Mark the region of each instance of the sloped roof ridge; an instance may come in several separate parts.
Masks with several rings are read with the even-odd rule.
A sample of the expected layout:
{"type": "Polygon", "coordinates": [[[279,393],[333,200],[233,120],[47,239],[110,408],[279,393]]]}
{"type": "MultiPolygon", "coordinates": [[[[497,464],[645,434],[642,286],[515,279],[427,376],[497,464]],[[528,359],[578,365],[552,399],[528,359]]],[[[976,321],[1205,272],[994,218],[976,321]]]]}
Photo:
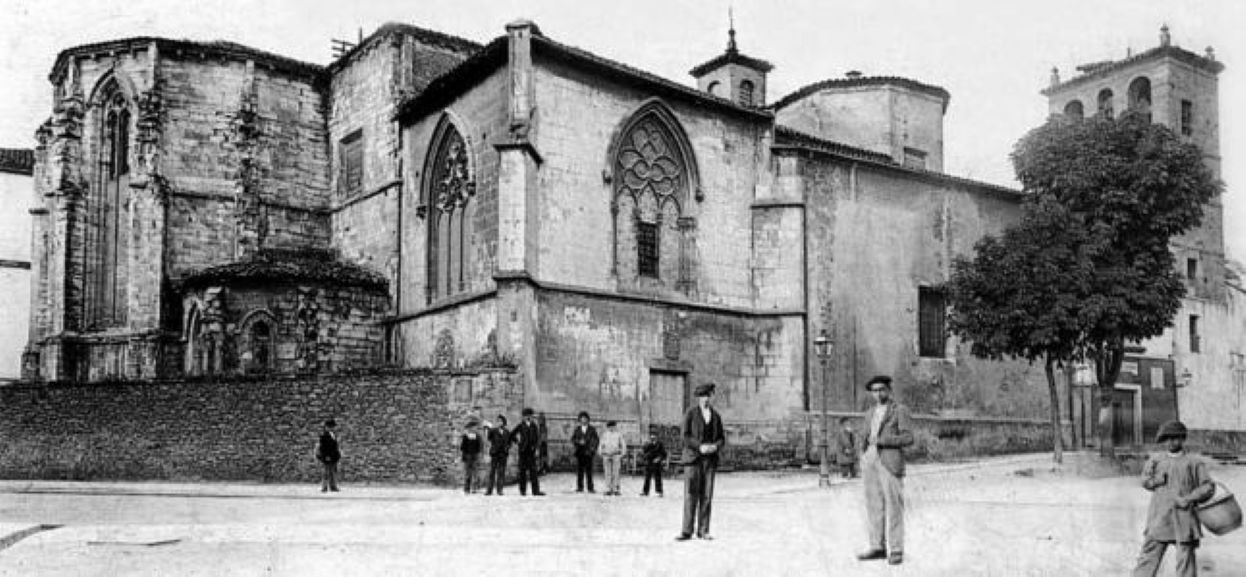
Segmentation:
{"type": "Polygon", "coordinates": [[[846,88],[862,86],[896,85],[941,98],[944,102],[945,112],[950,100],[950,93],[942,87],[899,76],[864,76],[855,78],[834,78],[822,80],[806,85],[787,95],[769,106],[769,108],[777,110],[819,91],[830,88],[846,88]]]}

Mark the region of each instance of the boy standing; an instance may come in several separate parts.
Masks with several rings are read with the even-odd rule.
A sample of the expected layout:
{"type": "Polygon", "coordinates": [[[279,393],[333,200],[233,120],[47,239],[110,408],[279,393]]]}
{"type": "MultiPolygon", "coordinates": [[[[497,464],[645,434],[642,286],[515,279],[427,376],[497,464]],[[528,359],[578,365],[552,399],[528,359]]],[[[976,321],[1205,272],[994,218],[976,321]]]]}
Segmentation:
{"type": "Polygon", "coordinates": [[[534,419],[534,411],[530,408],[524,408],[522,412],[523,419],[512,432],[512,442],[518,445],[518,459],[519,463],[518,478],[520,494],[527,495],[527,483],[531,483],[534,496],[544,496],[545,494],[541,492],[538,474],[538,455],[540,440],[539,428],[534,419]]]}
{"type": "Polygon", "coordinates": [[[607,485],[607,496],[620,496],[620,472],[623,454],[627,448],[623,436],[617,429],[617,423],[612,420],[607,422],[605,434],[601,436],[600,448],[607,485]]]}
{"type": "Polygon", "coordinates": [[[1195,553],[1201,534],[1199,522],[1193,510],[1194,506],[1211,498],[1215,489],[1203,461],[1186,453],[1183,446],[1188,430],[1179,420],[1162,423],[1155,442],[1166,444],[1167,452],[1161,455],[1151,456],[1143,468],[1143,488],[1152,492],[1144,535],[1145,539],[1133,577],[1155,577],[1168,545],[1175,545],[1177,550],[1176,571],[1180,577],[1194,577],[1198,574],[1195,553]]]}
{"type": "Polygon", "coordinates": [[[842,477],[846,479],[855,478],[857,474],[857,440],[849,418],[842,418],[840,422],[841,430],[837,435],[836,441],[837,445],[836,460],[841,470],[842,477]]]}
{"type": "Polygon", "coordinates": [[[502,497],[505,478],[506,463],[511,442],[510,434],[506,427],[507,421],[504,415],[497,415],[498,425],[493,427],[486,423],[487,434],[490,445],[490,466],[486,486],[486,496],[492,495],[496,484],[497,494],[502,497]]]}
{"type": "Polygon", "coordinates": [[[649,439],[642,449],[642,460],[645,472],[644,482],[641,496],[648,496],[651,478],[653,480],[656,492],[659,497],[663,497],[662,478],[662,473],[667,457],[667,451],[658,437],[656,426],[649,426],[649,439]]]}
{"type": "Polygon", "coordinates": [[[478,486],[477,475],[479,458],[483,445],[481,437],[477,434],[476,429],[478,422],[474,419],[469,419],[466,424],[466,429],[460,440],[460,449],[464,471],[464,494],[472,494],[478,486]]]}
{"type": "Polygon", "coordinates": [[[324,428],[317,444],[316,455],[317,460],[321,462],[323,466],[322,484],[321,491],[325,492],[329,491],[338,492],[337,477],[337,467],[341,457],[340,446],[335,431],[336,424],[334,419],[329,419],[324,422],[324,428]]]}

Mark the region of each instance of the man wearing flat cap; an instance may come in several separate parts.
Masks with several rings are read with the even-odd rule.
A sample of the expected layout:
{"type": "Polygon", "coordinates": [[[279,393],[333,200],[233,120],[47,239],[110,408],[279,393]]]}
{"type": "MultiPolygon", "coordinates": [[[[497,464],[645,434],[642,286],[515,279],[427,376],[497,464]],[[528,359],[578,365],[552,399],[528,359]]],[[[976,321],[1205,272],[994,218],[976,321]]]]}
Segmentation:
{"type": "Polygon", "coordinates": [[[535,420],[535,411],[530,408],[523,408],[522,413],[523,420],[512,432],[511,441],[518,445],[518,482],[520,495],[527,495],[527,483],[531,483],[533,496],[544,496],[544,492],[541,492],[537,469],[538,465],[538,452],[540,444],[540,434],[539,427],[535,420]]]}
{"type": "Polygon", "coordinates": [[[906,470],[902,449],[914,443],[909,410],[892,399],[892,379],[888,376],[874,376],[865,386],[875,401],[875,406],[866,412],[864,418],[868,433],[865,442],[865,451],[861,458],[861,465],[869,529],[870,549],[858,555],[859,560],[876,560],[887,559],[890,564],[897,565],[903,562],[904,519],[903,479],[906,470]]]}
{"type": "Polygon", "coordinates": [[[712,539],[709,532],[714,483],[719,460],[719,453],[726,443],[721,415],[709,405],[716,386],[711,382],[697,386],[693,393],[697,400],[697,406],[691,408],[685,415],[682,427],[683,446],[682,461],[685,466],[685,497],[682,530],[676,541],[687,541],[693,536],[695,519],[696,537],[707,540],[712,539]]]}

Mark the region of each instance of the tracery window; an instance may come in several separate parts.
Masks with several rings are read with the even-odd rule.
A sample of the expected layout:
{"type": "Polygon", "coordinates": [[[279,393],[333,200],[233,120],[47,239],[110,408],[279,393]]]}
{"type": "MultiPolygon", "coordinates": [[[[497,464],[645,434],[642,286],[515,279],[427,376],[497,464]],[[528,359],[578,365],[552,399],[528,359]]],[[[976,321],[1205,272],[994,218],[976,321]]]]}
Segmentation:
{"type": "Polygon", "coordinates": [[[264,311],[252,313],[243,323],[244,328],[242,332],[243,342],[241,348],[241,363],[244,373],[265,373],[272,370],[272,363],[274,356],[274,324],[272,316],[264,311]]]}
{"type": "Polygon", "coordinates": [[[674,116],[662,105],[653,103],[644,107],[625,123],[612,149],[613,210],[615,223],[614,272],[621,283],[672,288],[687,292],[693,285],[692,253],[695,247],[695,219],[689,215],[691,192],[695,190],[696,172],[690,149],[674,116]]]}
{"type": "Polygon", "coordinates": [[[472,233],[471,216],[474,210],[472,198],[476,193],[467,144],[459,130],[447,119],[443,119],[434,135],[425,171],[421,211],[427,214],[427,302],[466,291],[469,283],[470,249],[472,233]]]}
{"type": "Polygon", "coordinates": [[[110,79],[100,92],[95,104],[98,115],[98,126],[94,140],[96,161],[93,181],[86,208],[86,232],[84,245],[86,288],[84,301],[86,329],[100,330],[125,324],[127,317],[126,281],[129,229],[128,206],[130,165],[129,160],[131,115],[128,101],[115,79],[110,79]]]}

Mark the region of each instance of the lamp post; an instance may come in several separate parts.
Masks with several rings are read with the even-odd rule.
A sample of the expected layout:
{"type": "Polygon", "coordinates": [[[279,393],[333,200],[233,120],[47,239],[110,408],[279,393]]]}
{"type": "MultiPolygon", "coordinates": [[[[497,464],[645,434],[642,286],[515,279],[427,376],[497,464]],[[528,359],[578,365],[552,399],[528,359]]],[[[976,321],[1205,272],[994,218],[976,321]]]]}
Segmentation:
{"type": "Polygon", "coordinates": [[[829,383],[827,376],[827,366],[833,345],[824,328],[814,340],[815,351],[822,367],[821,410],[822,434],[820,452],[820,466],[819,487],[830,487],[829,452],[829,431],[827,407],[827,390],[829,383]]]}

